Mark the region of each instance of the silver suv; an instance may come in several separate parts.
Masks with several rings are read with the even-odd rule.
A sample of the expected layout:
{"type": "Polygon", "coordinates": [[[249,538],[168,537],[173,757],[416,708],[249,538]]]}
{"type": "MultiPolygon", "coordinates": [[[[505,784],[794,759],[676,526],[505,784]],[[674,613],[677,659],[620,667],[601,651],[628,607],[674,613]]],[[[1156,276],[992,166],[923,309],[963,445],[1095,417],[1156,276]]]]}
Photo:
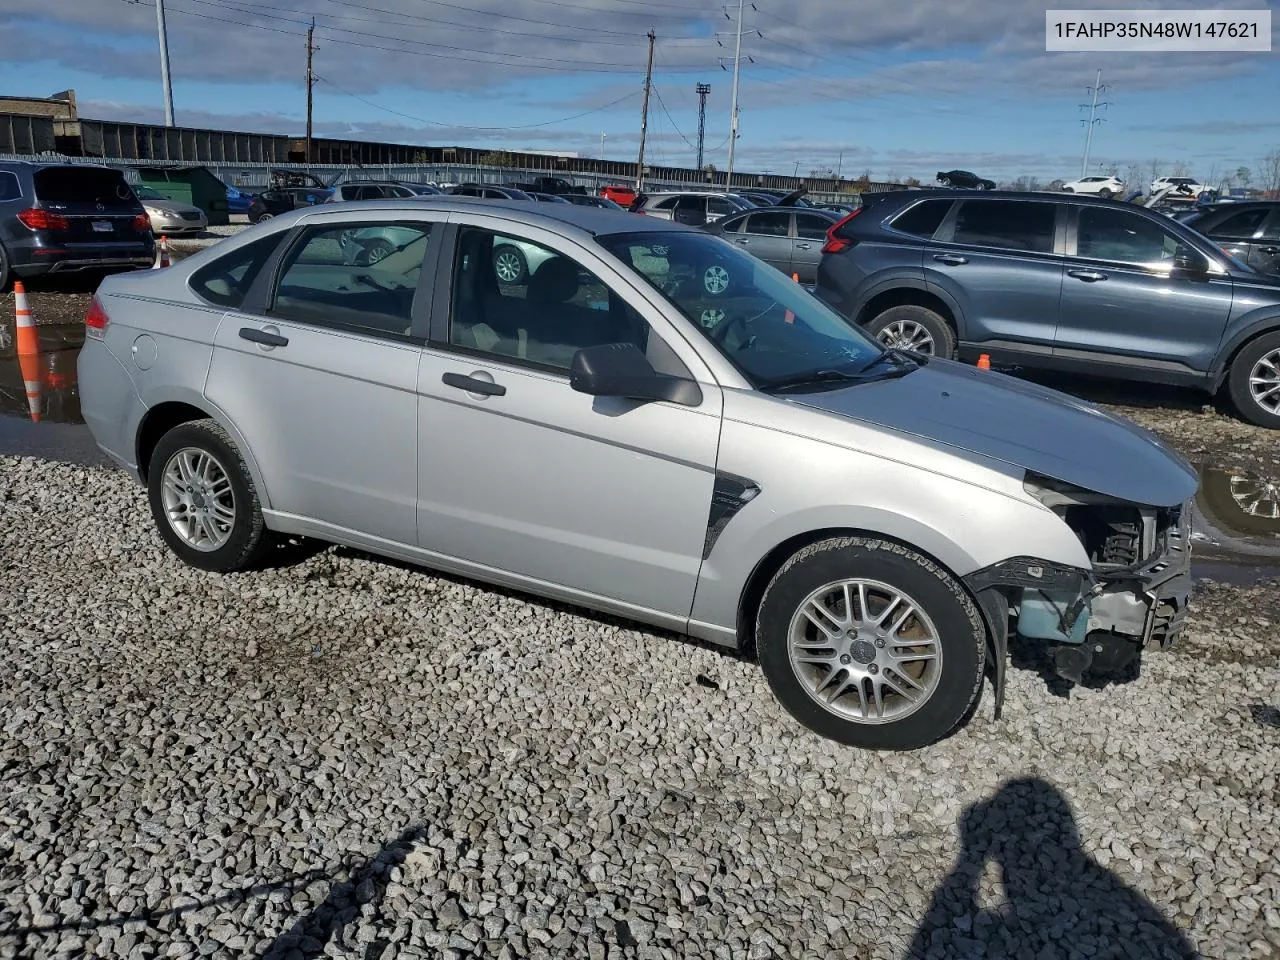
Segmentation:
{"type": "Polygon", "coordinates": [[[1188,501],[1197,489],[1195,473],[1148,434],[1077,400],[985,370],[881,347],[781,273],[719,238],[660,220],[577,206],[449,197],[317,206],[285,214],[163,269],[106,279],[92,302],[78,370],[84,416],[99,445],[145,487],[158,533],[182,561],[212,571],[249,568],[274,538],[294,534],[339,543],[676,630],[756,656],[778,700],[802,725],[844,743],[869,748],[914,748],[948,734],[972,711],[989,674],[1000,702],[1008,644],[1025,637],[1050,644],[1064,676],[1115,667],[1174,638],[1190,595],[1188,501]],[[493,253],[515,241],[542,251],[539,269],[511,284],[499,273],[493,253]],[[395,241],[375,259],[347,254],[391,235],[395,241]]]}

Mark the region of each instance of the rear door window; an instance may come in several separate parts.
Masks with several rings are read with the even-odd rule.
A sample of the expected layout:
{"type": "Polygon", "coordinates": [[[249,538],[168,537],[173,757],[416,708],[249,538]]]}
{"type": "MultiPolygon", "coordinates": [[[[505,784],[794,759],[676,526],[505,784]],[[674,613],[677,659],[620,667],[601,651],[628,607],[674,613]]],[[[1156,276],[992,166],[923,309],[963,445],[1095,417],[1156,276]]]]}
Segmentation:
{"type": "Polygon", "coordinates": [[[828,229],[832,226],[833,221],[816,215],[796,212],[795,216],[796,234],[798,238],[808,240],[825,240],[828,229]]]}
{"type": "Polygon", "coordinates": [[[284,259],[269,315],[287,320],[378,335],[411,336],[412,306],[430,236],[430,223],[372,223],[310,228],[294,245],[284,259]]]}
{"type": "Polygon", "coordinates": [[[123,175],[119,171],[89,167],[51,167],[35,171],[34,180],[36,197],[42,202],[61,205],[90,204],[133,207],[137,202],[123,175]]]}
{"type": "Polygon", "coordinates": [[[18,199],[22,196],[21,186],[15,174],[8,172],[0,172],[0,202],[2,202],[18,199]]]}
{"type": "Polygon", "coordinates": [[[1057,205],[1049,202],[993,200],[966,200],[961,203],[954,225],[953,242],[963,244],[1029,252],[1051,253],[1053,249],[1057,205]]]}

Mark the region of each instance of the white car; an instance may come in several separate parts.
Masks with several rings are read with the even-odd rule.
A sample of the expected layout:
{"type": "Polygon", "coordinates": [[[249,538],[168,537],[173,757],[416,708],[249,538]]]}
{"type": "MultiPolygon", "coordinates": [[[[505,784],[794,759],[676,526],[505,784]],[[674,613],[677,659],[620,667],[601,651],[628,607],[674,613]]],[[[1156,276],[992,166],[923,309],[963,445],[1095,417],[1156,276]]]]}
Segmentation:
{"type": "Polygon", "coordinates": [[[1114,176],[1088,176],[1066,183],[1061,187],[1064,192],[1096,195],[1105,199],[1122,193],[1124,188],[1124,181],[1114,176]]]}
{"type": "Polygon", "coordinates": [[[1211,189],[1208,185],[1201,184],[1193,177],[1166,176],[1154,179],[1151,184],[1151,193],[1153,194],[1168,188],[1175,188],[1173,193],[1186,195],[1194,198],[1211,189]]]}

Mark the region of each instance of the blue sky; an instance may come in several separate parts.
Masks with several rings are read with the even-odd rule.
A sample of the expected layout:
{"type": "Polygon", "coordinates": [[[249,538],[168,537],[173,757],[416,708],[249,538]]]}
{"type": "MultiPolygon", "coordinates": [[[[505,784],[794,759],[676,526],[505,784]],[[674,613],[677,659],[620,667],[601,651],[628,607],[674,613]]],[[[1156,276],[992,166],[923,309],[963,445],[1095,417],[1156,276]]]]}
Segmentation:
{"type": "MultiPolygon", "coordinates": [[[[960,167],[997,179],[1074,177],[1080,175],[1087,87],[1101,67],[1109,106],[1095,132],[1090,173],[1112,164],[1124,175],[1172,172],[1179,163],[1201,178],[1262,164],[1263,156],[1280,149],[1280,64],[1277,54],[1045,53],[1044,5],[1011,0],[927,0],[882,6],[843,0],[756,0],[746,6],[736,169],[790,174],[840,166],[843,174],[930,178],[939,170],[960,167]]],[[[658,35],[647,160],[692,166],[697,126],[695,83],[711,83],[707,112],[707,161],[725,169],[729,113],[733,21],[710,0],[231,0],[165,0],[176,118],[178,124],[301,134],[305,119],[304,22],[317,17],[315,121],[318,134],[413,143],[466,144],[598,155],[602,144],[609,159],[635,159],[648,29],[658,35]]],[[[0,0],[0,36],[6,37],[0,94],[41,96],[74,87],[85,117],[160,122],[163,117],[153,0],[0,0]]],[[[1230,8],[1277,6],[1248,0],[1230,8]]],[[[1160,6],[1205,8],[1204,2],[1160,6]]]]}

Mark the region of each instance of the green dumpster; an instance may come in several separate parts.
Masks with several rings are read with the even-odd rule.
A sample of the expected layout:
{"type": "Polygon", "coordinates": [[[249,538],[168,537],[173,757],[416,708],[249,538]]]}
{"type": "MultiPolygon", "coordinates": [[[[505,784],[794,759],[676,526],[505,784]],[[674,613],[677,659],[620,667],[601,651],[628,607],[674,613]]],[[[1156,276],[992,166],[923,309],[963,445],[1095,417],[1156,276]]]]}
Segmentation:
{"type": "Polygon", "coordinates": [[[141,184],[152,188],[173,200],[191,204],[203,210],[210,226],[228,225],[229,217],[226,184],[204,166],[134,166],[141,184]]]}

